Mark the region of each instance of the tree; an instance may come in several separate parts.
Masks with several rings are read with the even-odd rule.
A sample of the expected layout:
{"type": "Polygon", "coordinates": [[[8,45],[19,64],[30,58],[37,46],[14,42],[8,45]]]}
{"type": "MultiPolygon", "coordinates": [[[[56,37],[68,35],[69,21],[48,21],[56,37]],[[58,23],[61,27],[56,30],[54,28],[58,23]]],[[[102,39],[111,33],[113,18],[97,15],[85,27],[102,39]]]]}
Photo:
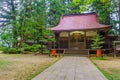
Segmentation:
{"type": "Polygon", "coordinates": [[[112,11],[110,13],[110,19],[111,17],[110,21],[112,22],[110,22],[112,26],[112,30],[110,30],[110,33],[117,35],[120,34],[119,30],[119,26],[118,25],[120,21],[119,18],[119,7],[118,9],[119,4],[119,0],[111,0],[112,8],[111,6],[112,11]]]}
{"type": "Polygon", "coordinates": [[[16,0],[11,0],[9,1],[5,1],[7,6],[9,5],[9,8],[8,6],[6,10],[4,7],[1,10],[4,12],[2,13],[1,14],[1,18],[3,18],[3,20],[7,20],[2,23],[7,24],[3,26],[9,25],[7,23],[12,26],[11,28],[13,36],[12,34],[12,36],[14,40],[12,41],[14,45],[13,46],[13,47],[17,47],[17,37],[21,37],[24,43],[25,42],[29,40],[34,41],[35,44],[36,40],[39,44],[40,40],[43,40],[44,39],[43,35],[44,37],[44,32],[47,32],[45,31],[46,29],[46,4],[45,0],[20,0],[22,1],[16,0]],[[20,6],[19,7],[17,6],[16,5],[16,4],[20,6]]]}
{"type": "Polygon", "coordinates": [[[100,22],[104,24],[109,24],[110,22],[110,16],[109,18],[110,10],[110,0],[73,0],[73,2],[75,5],[79,5],[80,9],[78,10],[81,12],[86,12],[84,11],[91,12],[96,12],[98,14],[100,22]]]}
{"type": "Polygon", "coordinates": [[[48,27],[52,27],[57,25],[59,21],[61,16],[67,14],[65,15],[70,14],[74,14],[79,13],[77,6],[72,3],[72,0],[48,0],[48,6],[49,8],[47,14],[48,18],[47,16],[47,23],[48,27]]]}
{"type": "Polygon", "coordinates": [[[119,24],[118,22],[119,26],[119,36],[120,34],[120,0],[118,0],[118,4],[119,12],[118,10],[119,20],[119,24]]]}
{"type": "Polygon", "coordinates": [[[2,27],[1,30],[0,39],[2,40],[2,44],[0,46],[4,47],[5,46],[11,47],[11,46],[13,39],[13,34],[11,29],[10,26],[5,26],[7,27],[2,27]]]}
{"type": "Polygon", "coordinates": [[[18,10],[18,6],[16,5],[20,2],[17,0],[5,0],[4,3],[4,7],[0,7],[0,13],[1,11],[0,15],[1,21],[0,19],[1,24],[0,22],[1,26],[12,26],[11,29],[12,27],[13,38],[13,42],[12,40],[13,44],[13,47],[16,47],[17,43],[17,38],[18,36],[16,22],[17,24],[18,10]]]}
{"type": "Polygon", "coordinates": [[[80,13],[81,12],[96,12],[97,13],[99,17],[98,16],[100,23],[108,25],[111,24],[113,26],[111,30],[110,29],[109,33],[114,34],[118,34],[119,30],[118,31],[118,26],[117,26],[119,22],[119,19],[116,19],[118,15],[118,9],[117,11],[118,7],[117,8],[118,4],[118,0],[73,0],[73,3],[76,5],[78,5],[80,13]]]}
{"type": "Polygon", "coordinates": [[[49,0],[49,4],[48,15],[47,22],[49,23],[47,23],[49,27],[53,27],[53,26],[57,25],[57,24],[59,21],[60,17],[64,14],[65,10],[65,5],[63,5],[61,0],[49,0]]]}
{"type": "Polygon", "coordinates": [[[100,49],[104,46],[101,45],[104,44],[104,40],[103,42],[104,38],[97,32],[96,33],[92,40],[91,48],[94,49],[100,49]]]}

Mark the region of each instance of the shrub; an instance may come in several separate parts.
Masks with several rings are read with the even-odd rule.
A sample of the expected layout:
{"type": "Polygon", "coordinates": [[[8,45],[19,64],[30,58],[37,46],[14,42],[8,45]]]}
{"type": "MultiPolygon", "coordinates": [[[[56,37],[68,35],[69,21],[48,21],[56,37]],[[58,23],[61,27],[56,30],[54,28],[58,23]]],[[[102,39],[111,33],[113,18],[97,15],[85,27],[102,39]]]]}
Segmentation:
{"type": "Polygon", "coordinates": [[[31,46],[27,45],[25,45],[23,46],[24,50],[25,51],[36,52],[40,50],[41,49],[41,45],[37,44],[35,44],[31,46]]]}
{"type": "Polygon", "coordinates": [[[35,52],[39,51],[39,50],[41,47],[41,45],[37,44],[35,44],[31,46],[33,52],[35,52]]]}
{"type": "Polygon", "coordinates": [[[24,53],[28,52],[26,53],[32,52],[36,52],[34,53],[38,52],[42,53],[47,54],[50,52],[47,50],[45,45],[35,44],[31,45],[31,46],[24,43],[23,45],[24,53]]]}
{"type": "Polygon", "coordinates": [[[49,54],[50,52],[50,50],[44,49],[43,52],[43,54],[49,54]]]}
{"type": "Polygon", "coordinates": [[[23,42],[22,46],[25,47],[30,46],[28,44],[24,43],[23,42]]]}
{"type": "Polygon", "coordinates": [[[22,50],[18,48],[4,48],[2,49],[4,53],[14,54],[21,53],[22,53],[22,50]]]}
{"type": "Polygon", "coordinates": [[[24,48],[24,51],[32,51],[31,46],[22,47],[24,48]]]}

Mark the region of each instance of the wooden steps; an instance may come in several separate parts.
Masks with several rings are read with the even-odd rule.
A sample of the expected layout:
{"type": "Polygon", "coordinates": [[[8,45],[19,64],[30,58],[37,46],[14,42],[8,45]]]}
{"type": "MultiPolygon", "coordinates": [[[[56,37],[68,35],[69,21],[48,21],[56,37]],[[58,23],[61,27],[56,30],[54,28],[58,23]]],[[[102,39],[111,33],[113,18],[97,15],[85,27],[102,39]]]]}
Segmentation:
{"type": "Polygon", "coordinates": [[[86,49],[65,49],[64,55],[67,56],[65,55],[75,56],[73,55],[80,56],[78,55],[83,56],[88,56],[88,50],[86,49]]]}

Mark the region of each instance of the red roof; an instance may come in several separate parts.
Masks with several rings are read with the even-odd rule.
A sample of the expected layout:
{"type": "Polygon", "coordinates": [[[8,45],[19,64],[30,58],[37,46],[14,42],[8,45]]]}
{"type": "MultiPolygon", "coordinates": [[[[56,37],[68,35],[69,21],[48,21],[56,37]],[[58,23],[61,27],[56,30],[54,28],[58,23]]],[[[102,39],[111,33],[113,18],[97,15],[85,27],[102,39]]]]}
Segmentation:
{"type": "Polygon", "coordinates": [[[52,28],[51,29],[51,30],[56,31],[68,31],[83,30],[87,30],[100,29],[109,28],[112,26],[108,25],[104,25],[99,23],[98,18],[96,13],[88,13],[84,14],[72,15],[66,15],[62,16],[58,25],[52,28]]]}

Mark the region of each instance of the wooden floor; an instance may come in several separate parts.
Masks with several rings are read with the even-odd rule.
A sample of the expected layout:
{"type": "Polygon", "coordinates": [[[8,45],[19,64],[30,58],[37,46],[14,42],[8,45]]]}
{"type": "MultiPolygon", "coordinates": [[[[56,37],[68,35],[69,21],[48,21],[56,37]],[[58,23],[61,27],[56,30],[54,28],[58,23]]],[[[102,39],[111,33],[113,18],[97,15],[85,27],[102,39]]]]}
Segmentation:
{"type": "Polygon", "coordinates": [[[40,74],[31,80],[109,80],[107,79],[103,76],[103,75],[93,64],[89,59],[85,57],[71,56],[66,56],[53,65],[40,74]]]}

